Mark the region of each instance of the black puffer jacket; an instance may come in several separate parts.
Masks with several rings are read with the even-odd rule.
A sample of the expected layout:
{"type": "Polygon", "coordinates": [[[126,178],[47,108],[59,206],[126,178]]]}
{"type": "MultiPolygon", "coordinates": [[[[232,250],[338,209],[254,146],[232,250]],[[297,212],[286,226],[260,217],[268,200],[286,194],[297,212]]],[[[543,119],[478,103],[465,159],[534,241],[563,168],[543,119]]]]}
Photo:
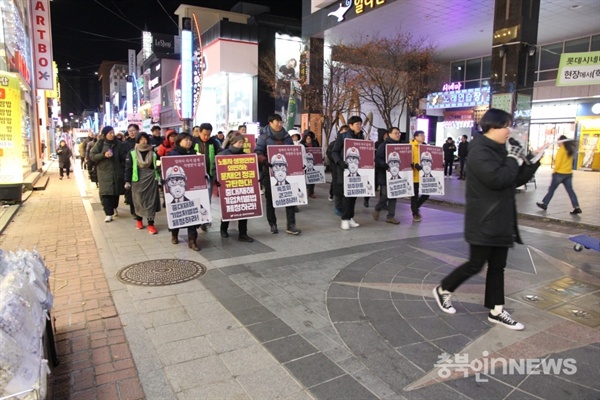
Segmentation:
{"type": "MultiPolygon", "coordinates": [[[[344,158],[344,141],[346,138],[351,139],[361,140],[365,140],[365,135],[362,130],[358,133],[353,132],[351,129],[341,134],[338,135],[335,142],[329,145],[333,145],[331,156],[335,164],[332,168],[337,168],[337,177],[343,177],[344,172],[344,168],[340,165],[344,158]]],[[[343,178],[339,178],[335,183],[334,188],[334,195],[339,196],[344,196],[343,183],[343,178]]]]}
{"type": "Polygon", "coordinates": [[[520,167],[515,159],[507,157],[507,151],[504,145],[495,142],[483,135],[476,135],[469,146],[469,156],[467,160],[467,177],[465,223],[465,238],[467,242],[474,245],[506,247],[512,247],[514,242],[522,243],[518,230],[517,224],[515,195],[517,187],[522,185],[529,181],[539,166],[539,162],[531,165],[524,164],[520,167]]]}
{"type": "Polygon", "coordinates": [[[90,158],[96,165],[100,195],[120,195],[125,193],[124,184],[124,170],[127,151],[123,143],[116,139],[110,141],[103,139],[96,143],[90,152],[90,158]],[[113,156],[109,158],[105,157],[105,153],[110,149],[113,151],[113,156]]]}
{"type": "Polygon", "coordinates": [[[377,148],[375,158],[375,164],[377,176],[377,180],[381,186],[385,186],[386,184],[387,161],[386,158],[386,150],[387,144],[398,144],[401,142],[392,139],[388,136],[377,148]]]}

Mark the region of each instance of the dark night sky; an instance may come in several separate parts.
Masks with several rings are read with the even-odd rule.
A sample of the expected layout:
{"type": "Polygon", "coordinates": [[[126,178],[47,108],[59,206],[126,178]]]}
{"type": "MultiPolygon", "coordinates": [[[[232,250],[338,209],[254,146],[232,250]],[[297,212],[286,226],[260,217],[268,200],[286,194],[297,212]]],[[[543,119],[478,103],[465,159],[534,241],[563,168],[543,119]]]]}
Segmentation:
{"type": "MultiPolygon", "coordinates": [[[[141,31],[146,27],[151,32],[177,35],[177,21],[174,12],[181,3],[216,9],[230,10],[239,0],[190,0],[186,2],[179,0],[54,0],[50,2],[53,34],[53,54],[60,70],[66,67],[67,63],[74,69],[79,69],[85,74],[94,74],[102,60],[120,61],[127,62],[127,49],[141,50],[141,31]]],[[[271,7],[271,14],[301,18],[301,0],[254,0],[247,3],[266,5],[271,7]]]]}

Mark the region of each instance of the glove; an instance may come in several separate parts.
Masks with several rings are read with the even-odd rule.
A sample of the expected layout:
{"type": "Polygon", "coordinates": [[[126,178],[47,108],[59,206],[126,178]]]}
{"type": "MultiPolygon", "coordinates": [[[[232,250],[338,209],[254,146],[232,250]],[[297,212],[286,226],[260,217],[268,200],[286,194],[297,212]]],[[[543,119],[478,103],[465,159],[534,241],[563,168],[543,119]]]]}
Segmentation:
{"type": "Polygon", "coordinates": [[[266,163],[265,163],[268,168],[272,168],[273,166],[270,162],[266,161],[266,163]]]}
{"type": "Polygon", "coordinates": [[[385,163],[385,170],[389,170],[389,164],[387,163],[385,163]]]}
{"type": "Polygon", "coordinates": [[[131,184],[130,182],[126,182],[124,186],[125,189],[128,190],[131,188],[131,184]]]}
{"type": "Polygon", "coordinates": [[[218,180],[214,180],[216,181],[214,182],[217,187],[220,187],[221,185],[219,181],[218,180]]]}
{"type": "Polygon", "coordinates": [[[348,169],[348,165],[345,161],[341,160],[337,162],[338,166],[342,168],[343,169],[348,169]]]}
{"type": "Polygon", "coordinates": [[[523,149],[523,148],[519,142],[516,139],[510,138],[509,139],[507,148],[508,152],[508,157],[511,157],[517,160],[522,157],[523,149]]]}
{"type": "Polygon", "coordinates": [[[412,163],[411,165],[415,170],[420,171],[422,170],[422,166],[420,164],[416,163],[412,163]]]}

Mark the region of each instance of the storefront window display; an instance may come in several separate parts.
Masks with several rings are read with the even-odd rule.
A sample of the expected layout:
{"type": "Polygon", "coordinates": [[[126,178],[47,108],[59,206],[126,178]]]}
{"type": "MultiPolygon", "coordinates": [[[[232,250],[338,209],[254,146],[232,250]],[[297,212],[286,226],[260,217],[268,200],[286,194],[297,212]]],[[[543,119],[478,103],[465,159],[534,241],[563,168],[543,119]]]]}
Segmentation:
{"type": "Polygon", "coordinates": [[[205,78],[204,82],[202,95],[200,102],[199,112],[195,120],[196,124],[209,121],[215,125],[214,131],[222,130],[226,132],[232,129],[236,129],[240,125],[253,120],[253,107],[252,100],[254,95],[253,88],[253,77],[245,74],[222,73],[205,78]]]}
{"type": "MultiPolygon", "coordinates": [[[[558,140],[559,136],[564,135],[568,138],[575,138],[575,133],[576,123],[553,123],[537,124],[535,123],[530,125],[529,140],[529,145],[530,149],[534,150],[542,146],[547,143],[552,143],[558,140]]],[[[544,155],[540,161],[542,165],[553,165],[558,146],[554,145],[549,148],[545,151],[544,155]]]]}

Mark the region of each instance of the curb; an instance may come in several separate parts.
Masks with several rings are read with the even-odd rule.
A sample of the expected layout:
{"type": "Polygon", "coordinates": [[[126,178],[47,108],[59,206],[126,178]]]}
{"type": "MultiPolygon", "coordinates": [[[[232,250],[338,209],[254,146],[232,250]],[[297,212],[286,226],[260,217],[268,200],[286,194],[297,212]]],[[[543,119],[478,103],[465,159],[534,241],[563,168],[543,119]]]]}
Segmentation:
{"type": "MultiPolygon", "coordinates": [[[[565,226],[569,226],[578,228],[582,228],[595,231],[600,231],[600,226],[584,223],[572,221],[569,221],[541,216],[539,216],[517,212],[518,219],[519,218],[561,225],[565,226]]],[[[453,202],[445,200],[431,199],[426,200],[431,203],[459,208],[464,208],[465,205],[463,203],[453,202]]]]}

